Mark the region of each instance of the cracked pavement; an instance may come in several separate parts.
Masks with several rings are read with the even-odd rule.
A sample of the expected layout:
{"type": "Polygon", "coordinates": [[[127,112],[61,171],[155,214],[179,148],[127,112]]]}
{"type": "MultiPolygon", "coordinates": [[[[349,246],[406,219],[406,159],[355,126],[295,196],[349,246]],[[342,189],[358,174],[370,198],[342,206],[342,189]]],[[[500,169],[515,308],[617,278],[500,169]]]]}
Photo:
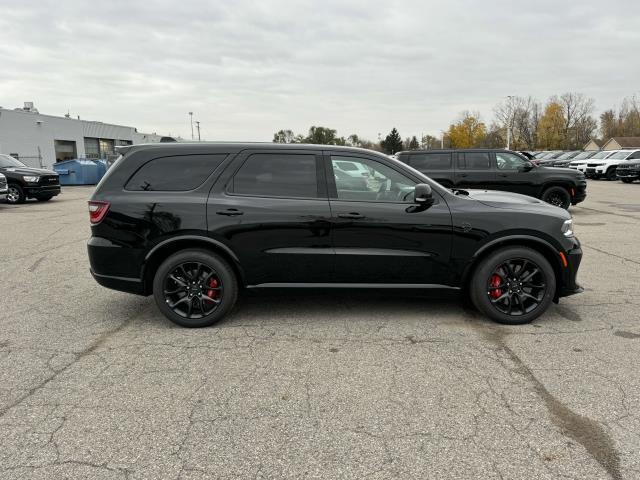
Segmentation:
{"type": "Polygon", "coordinates": [[[89,231],[86,201],[93,189],[73,186],[51,202],[10,206],[0,203],[0,275],[3,279],[0,298],[0,477],[4,479],[94,478],[99,479],[308,478],[541,479],[635,479],[640,477],[640,330],[638,313],[640,276],[640,185],[591,180],[587,202],[571,209],[585,254],[579,277],[586,293],[567,298],[530,326],[506,327],[488,322],[453,295],[391,292],[253,292],[243,294],[230,318],[213,328],[190,330],[174,326],[157,311],[152,299],[110,291],[97,285],[89,275],[85,246],[89,231]]]}

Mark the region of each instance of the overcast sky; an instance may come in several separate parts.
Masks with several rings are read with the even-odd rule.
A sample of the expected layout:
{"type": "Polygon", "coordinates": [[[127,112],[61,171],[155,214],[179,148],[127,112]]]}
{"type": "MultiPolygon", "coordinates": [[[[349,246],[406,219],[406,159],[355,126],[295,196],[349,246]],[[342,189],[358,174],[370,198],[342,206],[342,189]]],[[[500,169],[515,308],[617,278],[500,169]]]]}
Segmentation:
{"type": "Polygon", "coordinates": [[[640,93],[640,1],[543,1],[423,1],[332,0],[316,1],[271,0],[171,1],[0,0],[0,105],[11,109],[33,100],[41,113],[61,115],[67,112],[88,119],[134,126],[141,131],[190,136],[188,111],[201,122],[203,137],[210,140],[271,140],[274,132],[285,127],[304,134],[311,124],[336,128],[341,136],[356,133],[373,141],[396,125],[403,137],[428,133],[438,136],[463,109],[480,110],[485,121],[491,121],[493,106],[507,95],[532,95],[542,99],[571,90],[595,97],[598,111],[618,104],[623,97],[640,93]]]}

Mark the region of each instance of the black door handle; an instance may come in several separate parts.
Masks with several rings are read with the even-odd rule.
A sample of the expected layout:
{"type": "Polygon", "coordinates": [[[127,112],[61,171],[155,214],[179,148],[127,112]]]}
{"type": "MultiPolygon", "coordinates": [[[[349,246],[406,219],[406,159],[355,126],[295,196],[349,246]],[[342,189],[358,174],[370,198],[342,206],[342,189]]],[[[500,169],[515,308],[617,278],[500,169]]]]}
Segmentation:
{"type": "Polygon", "coordinates": [[[217,211],[216,213],[217,215],[232,216],[243,215],[244,212],[234,208],[230,208],[226,210],[217,211]]]}
{"type": "Polygon", "coordinates": [[[339,212],[338,217],[342,218],[353,219],[361,219],[366,217],[356,212],[350,212],[348,213],[340,213],[339,212]]]}

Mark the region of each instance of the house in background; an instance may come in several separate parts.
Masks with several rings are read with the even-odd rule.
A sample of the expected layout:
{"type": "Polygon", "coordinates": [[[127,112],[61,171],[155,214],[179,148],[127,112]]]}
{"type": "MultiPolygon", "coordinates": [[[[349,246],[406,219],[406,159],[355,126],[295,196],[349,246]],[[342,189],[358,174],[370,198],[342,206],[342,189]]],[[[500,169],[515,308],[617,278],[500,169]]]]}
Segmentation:
{"type": "Polygon", "coordinates": [[[599,140],[593,139],[591,139],[588,143],[583,146],[583,150],[586,151],[593,151],[600,150],[601,148],[601,143],[603,143],[599,140]]]}
{"type": "Polygon", "coordinates": [[[640,137],[614,137],[609,140],[602,146],[602,150],[615,150],[636,149],[640,149],[640,137]]]}

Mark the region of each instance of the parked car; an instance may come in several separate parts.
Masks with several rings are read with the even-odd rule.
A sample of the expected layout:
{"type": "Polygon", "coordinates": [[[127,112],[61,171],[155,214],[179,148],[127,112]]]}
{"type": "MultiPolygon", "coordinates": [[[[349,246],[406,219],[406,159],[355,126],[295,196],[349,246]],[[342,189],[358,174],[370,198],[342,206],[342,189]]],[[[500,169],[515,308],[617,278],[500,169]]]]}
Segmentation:
{"type": "Polygon", "coordinates": [[[567,167],[571,160],[583,151],[578,150],[576,151],[569,151],[562,154],[552,161],[548,166],[557,167],[567,167]]]}
{"type": "Polygon", "coordinates": [[[616,171],[617,176],[622,182],[627,183],[631,183],[635,180],[640,179],[640,161],[636,160],[629,160],[629,161],[619,164],[616,171]]]}
{"type": "Polygon", "coordinates": [[[335,168],[333,172],[336,180],[346,187],[351,190],[356,190],[360,191],[367,190],[367,178],[363,176],[358,177],[356,176],[352,176],[347,173],[339,168],[335,168]]]}
{"type": "Polygon", "coordinates": [[[569,168],[572,163],[578,165],[577,161],[578,162],[582,160],[586,160],[585,161],[590,158],[598,152],[596,151],[581,151],[576,155],[566,159],[562,159],[558,158],[553,165],[554,167],[569,168]]]}
{"type": "Polygon", "coordinates": [[[586,199],[586,181],[584,175],[567,169],[540,167],[515,152],[495,149],[485,150],[477,149],[475,150],[429,150],[400,152],[397,158],[447,187],[462,188],[477,188],[507,191],[532,196],[566,209],[586,199]]]}
{"type": "Polygon", "coordinates": [[[582,254],[579,241],[574,237],[570,213],[533,198],[506,192],[450,190],[403,163],[376,152],[354,148],[325,145],[235,144],[205,143],[172,143],[121,147],[122,156],[101,180],[88,204],[92,235],[87,245],[92,274],[100,285],[127,292],[154,296],[159,310],[172,321],[186,327],[208,326],[223,318],[232,309],[241,288],[299,287],[322,288],[443,288],[464,291],[481,312],[498,322],[517,324],[529,322],[545,312],[552,301],[583,291],[575,281],[582,254]],[[354,162],[373,173],[366,191],[353,190],[333,174],[342,161],[354,162]]]}
{"type": "Polygon", "coordinates": [[[0,201],[2,201],[6,200],[7,195],[8,191],[8,185],[6,177],[4,174],[0,173],[0,201]]]}
{"type": "Polygon", "coordinates": [[[621,164],[625,163],[629,160],[633,160],[640,159],[640,150],[620,150],[600,161],[588,161],[586,168],[586,175],[590,178],[605,178],[608,180],[617,180],[617,167],[621,164]]]}
{"type": "Polygon", "coordinates": [[[600,160],[605,159],[615,153],[615,151],[598,151],[587,160],[579,160],[575,159],[569,164],[569,168],[577,170],[583,173],[585,173],[587,167],[587,163],[592,162],[596,160],[600,160]]]}
{"type": "Polygon", "coordinates": [[[369,178],[370,174],[369,170],[362,165],[356,162],[347,161],[341,161],[336,164],[336,169],[341,171],[347,174],[352,177],[361,178],[369,178]]]}
{"type": "Polygon", "coordinates": [[[8,183],[8,187],[7,202],[11,204],[23,203],[28,198],[35,198],[39,201],[47,201],[61,193],[58,174],[51,170],[28,167],[18,160],[8,155],[0,154],[0,172],[6,176],[8,183]]]}

